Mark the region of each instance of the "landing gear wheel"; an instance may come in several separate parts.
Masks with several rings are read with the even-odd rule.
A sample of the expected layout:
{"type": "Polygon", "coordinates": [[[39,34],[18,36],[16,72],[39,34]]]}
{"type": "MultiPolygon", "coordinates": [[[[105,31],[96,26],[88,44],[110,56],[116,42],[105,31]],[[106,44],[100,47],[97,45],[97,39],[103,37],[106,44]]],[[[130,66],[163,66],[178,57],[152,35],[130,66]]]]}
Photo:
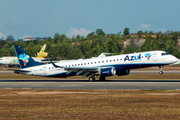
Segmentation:
{"type": "Polygon", "coordinates": [[[163,71],[160,71],[159,74],[162,75],[163,73],[163,71]]]}
{"type": "Polygon", "coordinates": [[[99,78],[100,81],[105,81],[105,76],[102,76],[100,77],[99,78]]]}
{"type": "Polygon", "coordinates": [[[93,77],[89,77],[89,81],[95,81],[95,78],[93,77]]]}

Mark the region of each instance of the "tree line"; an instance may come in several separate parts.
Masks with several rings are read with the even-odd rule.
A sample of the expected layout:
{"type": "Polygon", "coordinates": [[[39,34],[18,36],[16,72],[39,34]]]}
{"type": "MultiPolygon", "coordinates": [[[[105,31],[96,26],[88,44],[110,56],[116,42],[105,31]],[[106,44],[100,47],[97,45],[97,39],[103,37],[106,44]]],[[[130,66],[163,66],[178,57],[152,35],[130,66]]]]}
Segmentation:
{"type": "Polygon", "coordinates": [[[105,34],[102,29],[98,29],[94,32],[89,33],[86,37],[78,35],[74,37],[70,38],[69,38],[64,34],[55,33],[54,37],[53,38],[49,37],[48,39],[44,40],[36,41],[38,40],[30,41],[20,41],[7,39],[5,40],[0,40],[0,57],[5,56],[15,56],[13,45],[19,45],[23,47],[31,56],[34,56],[36,52],[39,52],[41,48],[44,44],[47,44],[46,49],[45,51],[49,53],[48,57],[52,58],[53,57],[57,57],[61,60],[66,59],[74,59],[87,58],[96,57],[100,55],[102,53],[114,53],[115,55],[146,51],[157,50],[162,50],[167,52],[179,58],[180,58],[180,49],[178,39],[180,36],[179,32],[167,31],[169,32],[163,33],[159,32],[155,33],[146,31],[145,32],[139,31],[136,33],[131,33],[130,35],[129,28],[125,28],[122,36],[120,32],[116,34],[105,34]],[[127,41],[128,39],[131,43],[125,47],[123,42],[127,41]],[[145,39],[144,43],[139,42],[143,39],[145,39]]]}

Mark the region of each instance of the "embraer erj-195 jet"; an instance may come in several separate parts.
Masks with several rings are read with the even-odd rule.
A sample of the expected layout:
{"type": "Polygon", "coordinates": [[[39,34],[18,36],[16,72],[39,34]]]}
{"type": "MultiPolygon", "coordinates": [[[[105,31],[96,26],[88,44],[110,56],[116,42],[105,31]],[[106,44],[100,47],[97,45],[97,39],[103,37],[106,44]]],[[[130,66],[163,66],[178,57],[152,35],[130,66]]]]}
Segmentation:
{"type": "MultiPolygon", "coordinates": [[[[2,64],[6,66],[6,67],[9,66],[9,67],[14,66],[19,66],[19,63],[17,57],[10,56],[8,57],[1,57],[0,60],[0,64],[2,64]]],[[[40,52],[35,54],[36,57],[33,57],[34,60],[38,62],[42,62],[43,63],[42,61],[46,59],[44,58],[49,54],[46,52],[44,52],[46,47],[46,44],[44,44],[44,45],[40,51],[40,52]]]]}
{"type": "Polygon", "coordinates": [[[19,61],[20,66],[21,70],[14,70],[15,73],[30,75],[42,76],[51,77],[65,77],[77,75],[81,75],[84,77],[89,77],[90,82],[95,80],[95,76],[100,76],[98,80],[105,80],[105,77],[108,76],[118,75],[118,76],[131,74],[130,73],[130,69],[141,68],[155,66],[159,66],[160,70],[159,74],[164,74],[161,70],[162,66],[177,62],[178,60],[177,58],[163,51],[153,51],[136,53],[120,55],[103,57],[99,58],[84,59],[78,60],[67,61],[60,63],[54,63],[50,60],[51,64],[45,64],[41,65],[40,63],[35,62],[31,56],[20,46],[15,44],[14,48],[19,61]]]}

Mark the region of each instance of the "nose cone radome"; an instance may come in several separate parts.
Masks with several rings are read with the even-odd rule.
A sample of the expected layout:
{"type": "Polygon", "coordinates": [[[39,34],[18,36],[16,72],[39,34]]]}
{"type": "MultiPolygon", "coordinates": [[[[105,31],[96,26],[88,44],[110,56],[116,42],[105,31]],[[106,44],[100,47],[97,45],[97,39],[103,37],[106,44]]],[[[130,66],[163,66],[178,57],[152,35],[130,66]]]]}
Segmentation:
{"type": "Polygon", "coordinates": [[[177,58],[174,56],[172,56],[172,61],[175,62],[175,63],[179,61],[178,58],[177,58]]]}

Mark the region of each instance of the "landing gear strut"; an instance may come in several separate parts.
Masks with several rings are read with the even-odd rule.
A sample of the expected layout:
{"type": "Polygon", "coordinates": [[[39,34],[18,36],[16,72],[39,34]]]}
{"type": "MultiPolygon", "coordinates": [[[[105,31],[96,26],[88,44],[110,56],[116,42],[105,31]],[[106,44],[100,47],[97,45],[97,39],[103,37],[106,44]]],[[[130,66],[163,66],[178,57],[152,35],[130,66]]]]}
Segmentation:
{"type": "Polygon", "coordinates": [[[159,70],[160,70],[159,74],[162,75],[163,74],[162,67],[164,66],[159,66],[159,70]]]}

